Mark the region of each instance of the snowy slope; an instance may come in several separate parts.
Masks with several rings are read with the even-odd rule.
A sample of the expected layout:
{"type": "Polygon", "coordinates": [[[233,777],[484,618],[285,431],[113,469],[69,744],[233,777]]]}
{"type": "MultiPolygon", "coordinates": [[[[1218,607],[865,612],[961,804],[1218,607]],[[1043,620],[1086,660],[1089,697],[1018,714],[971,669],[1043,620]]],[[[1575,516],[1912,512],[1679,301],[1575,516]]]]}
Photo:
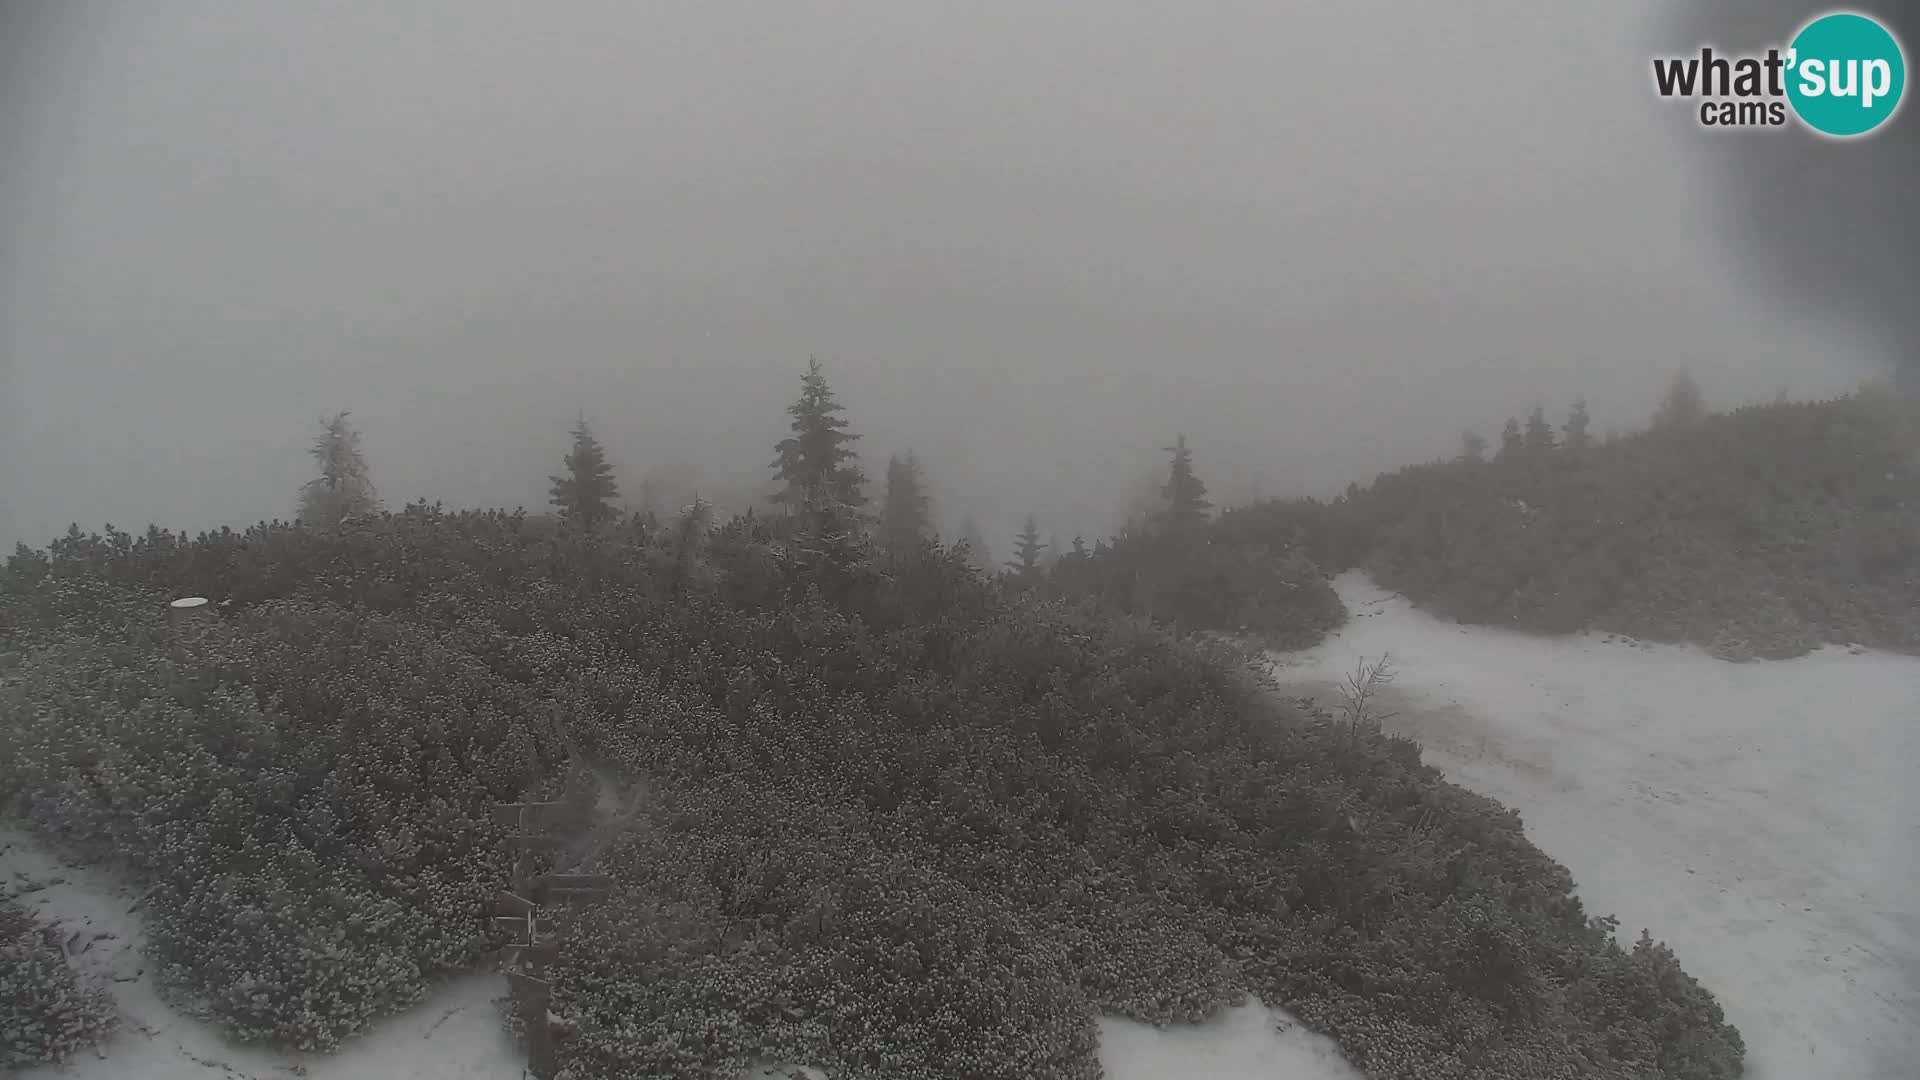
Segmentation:
{"type": "Polygon", "coordinates": [[[1356,574],[1337,583],[1356,618],[1317,650],[1275,658],[1279,679],[1325,690],[1360,662],[1391,653],[1399,672],[1386,706],[1402,713],[1387,725],[1423,741],[1427,759],[1459,782],[1521,811],[1531,838],[1571,869],[1591,912],[1617,915],[1629,940],[1644,927],[1674,946],[1683,965],[1716,993],[1749,1045],[1749,1075],[1756,1080],[1911,1080],[1920,1077],[1920,659],[1832,648],[1788,661],[1732,665],[1687,647],[1649,645],[1595,635],[1549,639],[1447,623],[1419,612],[1356,574]]]}

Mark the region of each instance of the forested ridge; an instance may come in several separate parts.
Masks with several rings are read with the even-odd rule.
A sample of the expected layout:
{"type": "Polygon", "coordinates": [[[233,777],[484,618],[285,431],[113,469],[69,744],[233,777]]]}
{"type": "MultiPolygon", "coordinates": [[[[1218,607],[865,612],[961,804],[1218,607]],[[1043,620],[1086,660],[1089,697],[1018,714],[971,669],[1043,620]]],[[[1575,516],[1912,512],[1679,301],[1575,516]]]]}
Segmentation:
{"type": "Polygon", "coordinates": [[[1586,435],[1584,416],[1558,433],[1536,415],[1528,425],[1513,423],[1492,455],[1472,436],[1459,458],[1400,469],[1332,500],[1275,500],[1226,511],[1213,527],[1220,545],[1297,543],[1328,573],[1359,567],[1429,610],[1465,622],[1556,634],[1594,628],[1654,641],[1696,643],[1727,659],[1785,658],[1829,642],[1920,653],[1920,427],[1911,402],[1874,388],[1826,402],[1776,402],[1708,414],[1682,382],[1649,430],[1598,442],[1586,435]]]}
{"type": "MultiPolygon", "coordinates": [[[[1179,632],[1192,610],[1166,614],[1167,580],[1117,573],[1077,599],[1046,588],[1035,528],[1007,576],[990,581],[967,546],[941,545],[902,501],[869,518],[846,423],[815,367],[776,455],[782,512],[718,520],[698,501],[672,520],[606,511],[617,490],[584,422],[553,485],[557,519],[416,505],[383,512],[341,417],[321,435],[302,520],[198,535],[71,532],[42,551],[19,550],[0,574],[0,783],[16,815],[50,843],[117,859],[154,891],[147,931],[166,984],[239,1038],[327,1048],[429,993],[437,978],[483,964],[500,943],[483,918],[510,860],[491,804],[533,795],[591,808],[599,785],[617,783],[631,809],[566,860],[613,876],[613,896],[560,922],[554,1005],[572,1027],[561,1057],[574,1076],[730,1076],[764,1059],[821,1065],[847,1077],[1093,1078],[1096,1014],[1190,1022],[1253,993],[1334,1037],[1351,1060],[1378,1079],[1726,1078],[1738,1076],[1743,1046],[1710,995],[1651,937],[1627,948],[1573,896],[1569,874],[1525,839],[1517,815],[1445,781],[1410,741],[1275,698],[1253,653],[1179,632]],[[214,600],[213,619],[171,626],[164,603],[186,593],[214,600]],[[1127,605],[1096,602],[1127,581],[1127,605]]],[[[1051,574],[1083,572],[1146,552],[1217,551],[1201,486],[1183,478],[1179,443],[1163,516],[1083,564],[1060,558],[1051,574]]],[[[1270,544],[1315,591],[1300,624],[1334,619],[1324,581],[1292,539],[1270,544]]],[[[20,980],[0,980],[0,1011],[32,1018],[41,1004],[20,980]]],[[[38,1048],[48,1057],[90,1032],[61,1029],[38,1048]]],[[[1284,574],[1254,612],[1286,612],[1284,574]]],[[[911,467],[888,475],[904,500],[911,467]]]]}

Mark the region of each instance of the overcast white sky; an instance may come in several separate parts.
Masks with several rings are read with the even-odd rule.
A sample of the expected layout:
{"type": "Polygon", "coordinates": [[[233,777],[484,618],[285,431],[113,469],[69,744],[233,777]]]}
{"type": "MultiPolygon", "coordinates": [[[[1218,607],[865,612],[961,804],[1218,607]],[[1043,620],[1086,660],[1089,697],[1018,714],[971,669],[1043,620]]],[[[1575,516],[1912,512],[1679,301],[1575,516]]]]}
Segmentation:
{"type": "Polygon", "coordinates": [[[690,468],[719,496],[760,485],[809,353],[821,357],[878,477],[889,451],[918,450],[950,526],[970,511],[1000,540],[1031,509],[1045,531],[1100,533],[1183,431],[1217,497],[1328,491],[1400,463],[1452,452],[1463,426],[1493,434],[1507,415],[1587,397],[1601,426],[1639,424],[1675,368],[1690,366],[1716,403],[1845,391],[1883,362],[1884,335],[1778,304],[1743,272],[1721,226],[1739,210],[1703,169],[1691,114],[1653,99],[1647,65],[1655,3],[1399,3],[852,3],[31,3],[0,0],[0,542],[44,542],[68,523],[205,527],[290,515],[320,415],[350,408],[386,501],[540,507],[575,416],[585,409],[632,493],[645,469],[690,468]]]}

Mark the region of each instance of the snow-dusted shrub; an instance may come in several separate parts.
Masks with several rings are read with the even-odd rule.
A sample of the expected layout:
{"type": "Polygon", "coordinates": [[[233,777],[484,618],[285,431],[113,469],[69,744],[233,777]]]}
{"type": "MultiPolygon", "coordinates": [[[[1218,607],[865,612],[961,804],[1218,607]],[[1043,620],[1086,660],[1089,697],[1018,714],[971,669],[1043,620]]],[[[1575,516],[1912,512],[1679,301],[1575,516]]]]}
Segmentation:
{"type": "Polygon", "coordinates": [[[1280,650],[1312,647],[1345,622],[1348,612],[1328,580],[1300,546],[1241,538],[1237,530],[1218,540],[1211,529],[1195,532],[1144,533],[1125,537],[1087,553],[1070,553],[1059,560],[1045,578],[1044,592],[1061,598],[1096,602],[1113,610],[1143,616],[1182,630],[1224,632],[1280,650]]]}
{"type": "Polygon", "coordinates": [[[487,804],[527,793],[539,764],[553,794],[575,752],[649,793],[598,858],[622,888],[565,924],[554,1001],[574,1030],[559,1052],[574,1077],[729,1076],[763,1058],[833,1066],[848,1076],[1082,1078],[1097,1071],[1092,1019],[1101,1010],[1167,1023],[1201,1018],[1252,993],[1329,1033],[1380,1080],[1587,1076],[1719,1080],[1710,1063],[1739,1061],[1739,1042],[1703,990],[1661,954],[1629,953],[1587,918],[1566,872],[1526,841],[1516,815],[1444,782],[1405,741],[1282,707],[1247,672],[1248,656],[1088,609],[1001,596],[940,552],[879,559],[848,538],[794,545],[784,523],[736,523],[712,537],[709,585],[665,588],[640,539],[528,536],[515,518],[413,511],[324,536],[266,528],[251,541],[88,543],[0,582],[0,616],[22,625],[0,694],[0,771],[39,828],[128,853],[158,888],[153,940],[173,979],[240,1035],[329,1046],[484,952],[484,901],[508,878],[502,831],[486,821],[487,804]],[[159,598],[189,590],[221,599],[209,565],[245,583],[221,624],[177,635],[158,624],[159,598]]]}
{"type": "Polygon", "coordinates": [[[25,818],[52,838],[94,855],[121,858],[156,886],[147,929],[164,984],[196,1000],[237,1037],[323,1048],[426,995],[434,977],[470,965],[485,949],[476,913],[506,869],[499,828],[486,819],[486,798],[512,799],[525,781],[531,700],[494,681],[458,644],[460,632],[438,635],[378,617],[293,605],[271,605],[186,639],[159,627],[137,627],[111,641],[73,635],[27,656],[7,692],[7,774],[25,818]]]}
{"type": "Polygon", "coordinates": [[[119,1022],[114,1002],[106,989],[83,978],[69,964],[55,928],[38,920],[29,910],[10,900],[0,900],[0,1066],[10,1069],[61,1061],[79,1050],[98,1042],[113,1031],[119,1022]]]}
{"type": "Polygon", "coordinates": [[[1363,565],[1383,584],[1437,613],[1464,622],[1558,634],[1594,627],[1655,641],[1692,642],[1733,660],[1799,655],[1825,641],[1920,653],[1920,425],[1911,401],[1869,391],[1829,401],[1749,407],[1592,446],[1518,446],[1487,461],[1465,458],[1402,468],[1329,503],[1280,499],[1224,514],[1216,531],[1239,541],[1302,542],[1322,567],[1363,565]]]}

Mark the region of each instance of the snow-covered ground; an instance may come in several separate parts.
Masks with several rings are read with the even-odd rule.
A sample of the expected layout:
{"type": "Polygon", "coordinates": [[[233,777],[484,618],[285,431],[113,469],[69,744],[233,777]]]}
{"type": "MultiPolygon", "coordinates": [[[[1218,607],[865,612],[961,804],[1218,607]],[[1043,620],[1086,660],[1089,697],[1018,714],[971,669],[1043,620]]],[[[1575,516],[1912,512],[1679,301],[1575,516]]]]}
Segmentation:
{"type": "Polygon", "coordinates": [[[1625,938],[1645,928],[1674,946],[1683,965],[1714,991],[1747,1042],[1753,1080],[1913,1080],[1920,1075],[1920,659],[1835,648],[1787,661],[1732,665],[1686,647],[1656,646],[1593,635],[1553,639],[1454,625],[1423,614],[1358,574],[1337,583],[1356,618],[1317,650],[1275,658],[1281,681],[1325,685],[1389,653],[1399,673],[1383,707],[1401,711],[1387,726],[1416,737],[1450,778],[1519,810],[1534,841],[1570,868],[1591,912],[1618,915],[1625,938]]]}
{"type": "MultiPolygon", "coordinates": [[[[1460,782],[1522,811],[1531,837],[1571,868],[1592,911],[1618,915],[1629,938],[1646,926],[1718,995],[1748,1042],[1753,1080],[1914,1080],[1920,1069],[1920,659],[1832,649],[1791,661],[1733,665],[1684,647],[1652,646],[1594,636],[1546,639],[1445,623],[1418,612],[1357,574],[1338,583],[1356,618],[1319,649],[1275,658],[1281,680],[1321,697],[1358,662],[1391,654],[1399,674],[1383,706],[1401,712],[1389,725],[1423,740],[1428,759],[1460,782]]],[[[491,999],[505,992],[502,979],[472,976],[327,1058],[236,1048],[158,1002],[140,956],[135,895],[96,870],[62,868],[18,834],[0,831],[0,889],[60,880],[25,896],[91,941],[79,962],[111,978],[128,1027],[100,1053],[23,1074],[23,1080],[349,1080],[522,1080],[521,1059],[507,1043],[491,999]]],[[[1252,1005],[1199,1027],[1162,1030],[1103,1019],[1103,1060],[1110,1080],[1355,1080],[1327,1041],[1284,1026],[1284,1018],[1252,1005]]]]}

